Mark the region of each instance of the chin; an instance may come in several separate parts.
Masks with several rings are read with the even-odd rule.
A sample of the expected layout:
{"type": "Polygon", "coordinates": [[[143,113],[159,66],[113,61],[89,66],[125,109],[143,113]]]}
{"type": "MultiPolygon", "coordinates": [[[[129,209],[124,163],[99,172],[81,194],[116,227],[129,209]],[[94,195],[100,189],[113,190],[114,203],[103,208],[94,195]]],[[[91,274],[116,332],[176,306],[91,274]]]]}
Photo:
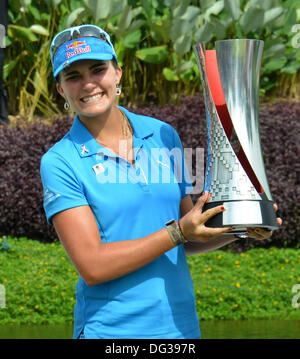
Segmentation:
{"type": "Polygon", "coordinates": [[[75,111],[80,115],[84,117],[91,118],[92,118],[100,116],[109,111],[112,107],[112,105],[108,106],[95,106],[93,109],[92,107],[89,109],[78,109],[78,111],[75,111]]]}

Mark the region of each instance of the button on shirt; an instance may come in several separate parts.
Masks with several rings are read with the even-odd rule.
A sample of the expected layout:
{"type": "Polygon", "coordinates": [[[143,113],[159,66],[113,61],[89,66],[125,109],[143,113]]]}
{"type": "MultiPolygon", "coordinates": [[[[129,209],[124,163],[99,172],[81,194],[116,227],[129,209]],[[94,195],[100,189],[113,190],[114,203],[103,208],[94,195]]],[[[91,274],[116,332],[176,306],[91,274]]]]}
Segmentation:
{"type": "MultiPolygon", "coordinates": [[[[102,242],[107,243],[140,238],[151,234],[165,227],[166,222],[180,217],[180,200],[192,191],[192,186],[184,158],[182,145],[179,136],[172,126],[154,118],[134,114],[124,108],[120,107],[132,125],[133,133],[134,167],[125,159],[100,145],[76,116],[69,132],[44,155],[41,162],[41,176],[44,189],[44,207],[48,222],[52,225],[52,216],[61,211],[75,207],[89,205],[94,215],[99,229],[102,242]]],[[[76,303],[74,313],[74,338],[78,337],[83,330],[85,338],[200,338],[200,331],[195,306],[194,290],[184,251],[184,246],[180,245],[165,253],[147,265],[131,273],[110,281],[89,287],[80,276],[76,288],[76,303]]]]}

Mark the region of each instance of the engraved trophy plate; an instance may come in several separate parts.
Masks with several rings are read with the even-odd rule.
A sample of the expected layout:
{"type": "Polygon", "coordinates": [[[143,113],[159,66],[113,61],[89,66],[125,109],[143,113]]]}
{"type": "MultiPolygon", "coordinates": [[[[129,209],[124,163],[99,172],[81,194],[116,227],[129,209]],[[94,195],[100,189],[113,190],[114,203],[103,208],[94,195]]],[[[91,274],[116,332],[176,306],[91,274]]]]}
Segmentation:
{"type": "Polygon", "coordinates": [[[228,210],[215,216],[207,222],[208,226],[214,227],[231,226],[235,227],[234,233],[244,234],[247,227],[262,227],[273,230],[278,228],[272,197],[265,170],[260,141],[258,110],[259,102],[259,77],[263,47],[263,40],[236,39],[216,41],[216,50],[206,50],[203,43],[197,44],[194,48],[200,72],[205,102],[208,136],[208,147],[204,189],[212,193],[211,201],[205,204],[204,210],[223,204],[228,210]]]}

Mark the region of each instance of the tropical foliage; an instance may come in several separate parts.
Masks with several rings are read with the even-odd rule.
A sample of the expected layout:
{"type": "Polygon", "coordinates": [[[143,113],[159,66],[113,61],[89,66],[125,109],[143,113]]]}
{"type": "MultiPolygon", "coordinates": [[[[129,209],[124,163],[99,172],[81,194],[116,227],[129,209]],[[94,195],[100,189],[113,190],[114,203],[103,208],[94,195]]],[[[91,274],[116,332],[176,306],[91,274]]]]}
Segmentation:
{"type": "Polygon", "coordinates": [[[176,100],[179,95],[192,94],[201,90],[199,74],[192,48],[196,42],[206,42],[209,48],[214,47],[215,40],[234,38],[248,38],[263,39],[265,43],[261,82],[261,94],[277,96],[282,95],[296,98],[299,94],[300,52],[298,51],[296,23],[300,23],[300,0],[269,0],[265,1],[253,0],[127,0],[48,0],[44,1],[30,0],[10,0],[9,23],[6,40],[6,62],[4,74],[10,97],[9,107],[11,113],[32,119],[34,114],[41,114],[49,118],[60,113],[60,107],[51,73],[50,59],[48,53],[50,42],[55,33],[69,26],[85,23],[92,23],[101,26],[111,34],[120,63],[123,67],[123,100],[126,104],[155,103],[161,104],[176,100]]]}

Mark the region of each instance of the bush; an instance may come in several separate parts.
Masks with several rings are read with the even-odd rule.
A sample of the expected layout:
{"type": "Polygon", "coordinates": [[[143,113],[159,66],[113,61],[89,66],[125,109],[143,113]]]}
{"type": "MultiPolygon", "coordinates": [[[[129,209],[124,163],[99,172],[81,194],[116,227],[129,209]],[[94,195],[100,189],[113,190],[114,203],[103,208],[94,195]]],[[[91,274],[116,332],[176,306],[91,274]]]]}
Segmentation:
{"type": "MultiPolygon", "coordinates": [[[[282,249],[272,248],[268,250],[257,248],[241,254],[221,251],[216,251],[188,257],[188,262],[192,277],[195,292],[197,313],[200,320],[222,320],[264,318],[272,319],[280,318],[300,320],[300,309],[292,307],[292,299],[295,294],[291,290],[300,280],[300,263],[297,251],[290,249],[282,249]]],[[[48,243],[44,244],[24,238],[16,238],[8,237],[7,241],[11,248],[7,251],[0,251],[0,284],[6,288],[6,308],[0,308],[0,324],[43,324],[72,323],[75,300],[75,286],[78,276],[60,243],[48,243]]]]}
{"type": "MultiPolygon", "coordinates": [[[[39,121],[31,124],[20,124],[14,127],[0,126],[0,171],[1,175],[0,192],[0,235],[12,235],[18,237],[26,237],[43,241],[55,241],[57,237],[53,229],[47,224],[42,203],[42,188],[39,169],[41,156],[70,129],[72,120],[68,118],[55,119],[51,126],[39,121]]],[[[238,241],[229,246],[233,250],[239,251],[258,246],[297,247],[300,233],[300,167],[299,160],[300,104],[296,103],[279,102],[279,103],[263,105],[260,111],[261,137],[266,169],[272,194],[279,208],[278,214],[283,220],[283,225],[281,229],[275,232],[270,240],[262,241],[248,240],[238,241]]],[[[172,105],[147,107],[131,110],[137,113],[155,117],[171,124],[178,132],[185,147],[193,148],[202,147],[206,148],[207,142],[205,110],[202,95],[181,98],[180,106],[172,105]]],[[[194,202],[200,195],[191,195],[194,202]]]]}
{"type": "Polygon", "coordinates": [[[43,207],[43,193],[40,175],[40,161],[43,154],[67,132],[71,124],[71,119],[65,118],[55,120],[51,126],[41,122],[36,122],[28,124],[24,123],[20,123],[16,127],[0,126],[0,171],[1,175],[0,190],[0,234],[21,237],[25,236],[34,239],[38,239],[42,241],[54,241],[57,237],[55,231],[47,223],[43,207]]]}

